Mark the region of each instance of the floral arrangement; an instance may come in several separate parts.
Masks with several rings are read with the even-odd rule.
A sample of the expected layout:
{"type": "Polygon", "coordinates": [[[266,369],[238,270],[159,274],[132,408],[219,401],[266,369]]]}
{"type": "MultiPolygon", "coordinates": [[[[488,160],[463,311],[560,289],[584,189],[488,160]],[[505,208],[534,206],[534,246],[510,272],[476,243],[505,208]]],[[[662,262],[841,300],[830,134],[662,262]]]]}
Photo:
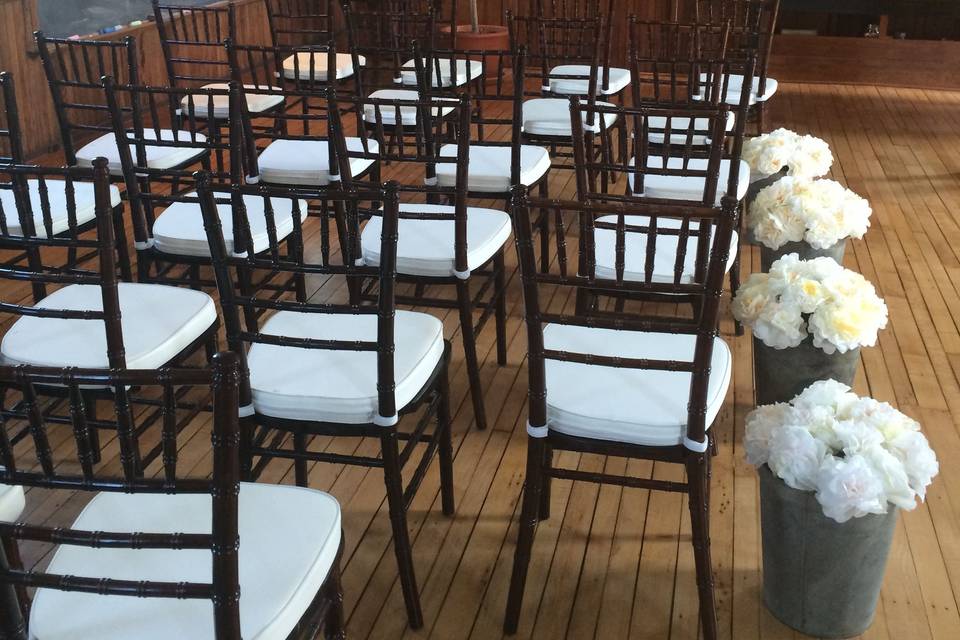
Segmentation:
{"type": "Polygon", "coordinates": [[[736,319],[751,327],[755,336],[767,346],[780,349],[798,346],[811,334],[814,345],[829,354],[875,344],[878,332],[887,325],[887,307],[870,282],[860,274],[842,267],[831,258],[823,257],[803,261],[793,252],[774,262],[769,273],[753,273],[739,289],[733,301],[733,313],[736,319]]]}
{"type": "Polygon", "coordinates": [[[749,164],[752,175],[759,179],[777,173],[786,166],[790,175],[812,178],[823,176],[828,172],[834,160],[828,144],[821,139],[808,135],[801,135],[782,127],[771,132],[744,141],[741,158],[749,164]]]}
{"type": "Polygon", "coordinates": [[[771,249],[777,249],[789,242],[804,241],[816,249],[825,249],[848,237],[861,238],[869,226],[872,209],[866,200],[835,181],[826,179],[814,180],[802,177],[786,176],[760,191],[750,206],[747,218],[747,225],[755,239],[771,249]]]}
{"type": "Polygon", "coordinates": [[[746,417],[744,445],[748,462],[757,466],[767,464],[773,473],[794,489],[814,491],[825,515],[841,523],[871,513],[886,513],[889,503],[907,511],[916,507],[916,499],[924,500],[926,488],[939,471],[938,462],[917,422],[885,403],[869,398],[862,398],[851,392],[849,387],[832,379],[814,383],[790,402],[759,407],[746,417]]]}

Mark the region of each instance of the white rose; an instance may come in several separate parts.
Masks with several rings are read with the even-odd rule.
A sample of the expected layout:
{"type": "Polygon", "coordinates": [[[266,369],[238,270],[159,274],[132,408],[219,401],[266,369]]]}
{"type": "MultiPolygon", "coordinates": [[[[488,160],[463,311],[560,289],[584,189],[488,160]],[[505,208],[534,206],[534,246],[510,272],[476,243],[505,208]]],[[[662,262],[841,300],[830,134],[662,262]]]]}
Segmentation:
{"type": "Polygon", "coordinates": [[[768,464],[775,475],[782,479],[790,487],[801,490],[815,490],[817,486],[817,474],[823,460],[827,455],[826,445],[812,436],[809,431],[799,426],[787,425],[782,428],[773,431],[769,439],[770,448],[768,458],[768,464]]]}
{"type": "Polygon", "coordinates": [[[883,484],[872,467],[863,456],[858,454],[847,458],[826,457],[817,474],[817,491],[816,496],[826,516],[842,523],[853,517],[859,517],[872,513],[879,514],[886,513],[887,507],[883,484]]]}
{"type": "Polygon", "coordinates": [[[755,467],[767,463],[770,446],[770,437],[775,430],[781,428],[792,409],[787,403],[759,406],[746,416],[743,443],[747,461],[755,467]]]}
{"type": "Polygon", "coordinates": [[[876,475],[882,483],[885,497],[887,501],[905,510],[913,510],[916,505],[916,494],[910,485],[904,466],[897,457],[879,445],[873,445],[862,450],[862,455],[873,468],[876,475]]]}
{"type": "Polygon", "coordinates": [[[926,488],[939,471],[938,461],[925,436],[917,431],[905,431],[894,438],[888,444],[889,449],[902,463],[911,487],[922,501],[925,497],[926,488]]]}
{"type": "Polygon", "coordinates": [[[836,422],[834,430],[845,455],[850,456],[862,452],[867,449],[882,446],[884,439],[882,433],[869,423],[852,420],[841,420],[836,422]]]}

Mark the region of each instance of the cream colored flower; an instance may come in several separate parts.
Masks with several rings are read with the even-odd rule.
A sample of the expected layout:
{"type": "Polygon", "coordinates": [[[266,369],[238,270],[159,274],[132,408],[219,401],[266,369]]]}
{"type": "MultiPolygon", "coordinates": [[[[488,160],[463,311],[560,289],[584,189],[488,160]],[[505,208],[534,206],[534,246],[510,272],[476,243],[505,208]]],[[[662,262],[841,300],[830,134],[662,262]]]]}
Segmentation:
{"type": "Polygon", "coordinates": [[[743,146],[741,157],[751,167],[751,180],[758,180],[778,172],[786,166],[789,174],[811,178],[825,175],[830,169],[833,159],[828,145],[822,140],[808,135],[802,136],[790,130],[781,128],[771,132],[746,140],[743,146]]]}

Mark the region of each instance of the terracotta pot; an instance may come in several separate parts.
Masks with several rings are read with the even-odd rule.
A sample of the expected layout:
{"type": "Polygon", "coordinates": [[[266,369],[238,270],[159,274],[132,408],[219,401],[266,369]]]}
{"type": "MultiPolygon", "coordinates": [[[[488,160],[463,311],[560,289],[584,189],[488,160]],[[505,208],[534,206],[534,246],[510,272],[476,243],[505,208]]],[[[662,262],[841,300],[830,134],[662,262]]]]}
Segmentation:
{"type": "MultiPolygon", "coordinates": [[[[495,25],[479,25],[479,32],[473,32],[470,25],[457,25],[456,42],[456,49],[465,51],[490,52],[509,51],[510,47],[508,27],[495,25]]],[[[512,78],[512,63],[509,56],[488,56],[484,73],[487,86],[495,85],[502,77],[503,86],[510,86],[506,83],[512,78]]],[[[450,30],[449,26],[440,26],[441,33],[449,34],[450,30]]],[[[474,59],[481,59],[480,55],[470,56],[474,59]]]]}

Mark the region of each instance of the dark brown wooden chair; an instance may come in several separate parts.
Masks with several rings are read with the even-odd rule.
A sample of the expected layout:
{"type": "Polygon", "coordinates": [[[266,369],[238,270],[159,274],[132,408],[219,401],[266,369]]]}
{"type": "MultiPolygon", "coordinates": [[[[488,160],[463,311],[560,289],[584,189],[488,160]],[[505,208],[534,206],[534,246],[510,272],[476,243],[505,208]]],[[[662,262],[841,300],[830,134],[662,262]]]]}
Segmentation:
{"type": "Polygon", "coordinates": [[[293,459],[296,484],[307,487],[309,462],[328,462],[383,469],[400,579],[411,628],[420,628],[422,617],[407,524],[407,511],[435,455],[439,457],[443,513],[452,516],[454,505],[448,381],[449,344],[444,340],[441,320],[426,314],[395,310],[394,292],[399,198],[395,182],[383,188],[358,187],[350,193],[303,188],[234,185],[227,193],[233,198],[234,228],[246,228],[245,196],[263,197],[269,226],[272,220],[270,203],[276,198],[337,201],[335,208],[348,213],[352,237],[359,232],[357,213],[360,202],[383,202],[379,266],[373,267],[351,263],[348,250],[339,264],[331,260],[320,263],[298,251],[292,259],[282,255],[274,242],[264,255],[237,256],[227,252],[215,199],[217,195],[202,178],[199,191],[217,279],[229,347],[241,356],[243,372],[250,372],[241,389],[241,414],[244,418],[242,462],[244,478],[255,479],[273,458],[293,459]],[[348,295],[320,302],[279,299],[257,289],[240,295],[230,276],[234,268],[255,268],[308,275],[314,285],[327,284],[329,289],[352,279],[376,280],[379,286],[376,301],[351,303],[348,295]],[[308,448],[313,435],[341,437],[368,437],[380,440],[380,456],[347,455],[308,448]],[[244,330],[239,321],[243,313],[266,308],[275,312],[255,329],[244,330]],[[403,468],[413,460],[414,466],[404,487],[403,468]],[[401,416],[410,415],[406,428],[400,429],[401,416]]]}
{"type": "Polygon", "coordinates": [[[739,105],[742,92],[747,95],[748,115],[756,120],[758,133],[763,133],[765,105],[778,89],[778,81],[768,75],[768,64],[781,0],[695,0],[693,8],[693,20],[699,24],[730,25],[730,37],[728,47],[728,59],[754,68],[751,73],[731,69],[728,73],[729,88],[725,97],[728,104],[739,105]],[[744,91],[744,87],[749,87],[750,91],[744,91]]]}
{"type": "MultiPolygon", "coordinates": [[[[157,0],[153,0],[153,11],[165,60],[170,87],[197,87],[226,90],[231,77],[231,70],[224,45],[227,40],[237,41],[237,31],[235,7],[232,2],[210,6],[164,4],[157,0]]],[[[260,115],[268,114],[275,110],[284,108],[282,96],[271,96],[267,94],[253,94],[253,99],[247,106],[249,113],[260,115]]],[[[222,102],[217,105],[215,116],[220,119],[229,117],[229,106],[222,102]]]]}
{"type": "MultiPolygon", "coordinates": [[[[137,49],[133,38],[128,36],[119,41],[48,38],[38,31],[35,36],[60,127],[62,147],[67,165],[91,167],[94,158],[106,156],[112,175],[122,177],[120,154],[110,121],[109,110],[104,100],[102,77],[110,76],[119,84],[140,85],[137,49]]],[[[154,168],[181,169],[196,163],[199,158],[171,151],[161,143],[174,137],[173,129],[161,129],[157,134],[159,144],[148,146],[147,151],[154,168]]]]}
{"type": "MultiPolygon", "coordinates": [[[[368,160],[409,166],[421,184],[406,184],[400,189],[414,201],[401,203],[397,257],[398,281],[415,286],[413,295],[397,296],[398,303],[426,307],[458,309],[465,357],[477,428],[486,429],[486,415],[475,338],[491,316],[495,317],[498,364],[506,364],[506,279],[504,249],[511,235],[510,215],[504,211],[467,206],[468,169],[470,162],[470,100],[464,96],[457,100],[431,97],[409,100],[339,97],[331,88],[331,134],[339,164],[340,180],[347,190],[355,185],[350,167],[368,160]],[[455,286],[456,298],[427,296],[424,292],[428,286],[455,286]],[[352,128],[362,132],[359,145],[350,146],[341,113],[352,121],[352,128]],[[453,186],[439,185],[437,176],[442,173],[455,175],[453,186]],[[455,122],[454,142],[445,143],[448,122],[455,122]],[[394,125],[389,132],[384,126],[385,119],[394,125]],[[388,136],[396,141],[393,145],[384,144],[388,136]],[[475,324],[474,313],[479,309],[481,314],[475,324]],[[455,153],[443,153],[452,147],[455,153]]],[[[375,212],[352,247],[351,258],[373,266],[379,263],[381,219],[375,212]]]]}
{"type": "Polygon", "coordinates": [[[730,349],[717,335],[718,309],[735,217],[735,200],[725,196],[722,205],[641,201],[618,203],[557,202],[529,199],[518,189],[514,213],[528,336],[529,401],[527,466],[516,551],[503,631],[511,635],[517,628],[531,550],[538,521],[549,518],[551,477],[688,493],[703,637],[716,640],[717,628],[709,539],[710,427],[725,398],[732,366],[730,349]],[[559,287],[562,291],[599,290],[616,297],[625,293],[646,299],[675,294],[697,300],[691,314],[681,313],[682,305],[654,305],[625,313],[597,309],[588,315],[548,311],[541,302],[541,289],[559,287]],[[685,466],[686,483],[582,471],[554,465],[553,453],[558,450],[649,460],[685,466]],[[542,273],[536,266],[531,209],[548,208],[555,230],[557,258],[550,273],[542,273]],[[603,230],[614,233],[617,256],[614,273],[599,270],[595,237],[603,230]],[[674,247],[673,270],[668,278],[657,277],[657,263],[664,259],[665,244],[674,247]],[[641,250],[639,277],[628,279],[623,275],[631,250],[641,250]],[[688,239],[695,236],[697,244],[712,249],[694,251],[694,278],[686,274],[688,239]],[[659,226],[661,215],[681,221],[678,230],[659,226]],[[576,230],[580,230],[580,240],[565,241],[576,230]],[[646,226],[629,223],[631,219],[648,219],[646,226]],[[642,242],[630,242],[632,234],[644,237],[642,242]]]}
{"type": "MultiPolygon", "coordinates": [[[[97,159],[92,170],[79,168],[55,169],[15,165],[0,165],[0,190],[12,191],[20,224],[15,229],[5,223],[10,214],[0,218],[0,247],[26,254],[26,260],[0,264],[0,280],[23,285],[7,287],[0,311],[8,316],[9,326],[0,345],[0,355],[6,365],[21,365],[115,369],[134,368],[154,369],[181,364],[204,347],[209,358],[216,351],[218,320],[215,302],[206,293],[157,284],[117,282],[116,247],[107,160],[97,159]],[[66,230],[54,234],[52,211],[42,194],[51,192],[46,183],[62,180],[64,193],[75,192],[81,183],[94,184],[96,233],[79,235],[75,214],[68,217],[66,230]],[[81,252],[96,252],[98,269],[81,264],[67,269],[55,255],[71,248],[81,252]],[[32,211],[30,181],[36,182],[41,208],[39,212],[32,211]],[[31,306],[22,303],[29,286],[38,302],[31,306]]],[[[99,427],[90,428],[94,451],[99,451],[99,427]]],[[[98,395],[96,388],[89,391],[90,396],[98,395]]],[[[139,459],[130,462],[140,468],[139,459]]]]}
{"type": "MultiPolygon", "coordinates": [[[[42,193],[40,180],[28,180],[29,206],[34,216],[34,229],[36,233],[71,236],[93,229],[97,226],[94,187],[93,183],[78,181],[70,183],[50,177],[42,182],[45,189],[42,193]],[[42,219],[45,209],[49,214],[49,221],[42,219]]],[[[13,74],[0,71],[0,102],[4,105],[0,109],[0,164],[18,164],[24,162],[22,138],[13,74]]],[[[111,185],[110,197],[113,213],[117,243],[117,266],[121,279],[128,281],[132,280],[131,265],[123,215],[124,208],[119,190],[111,185]]],[[[0,189],[0,212],[9,233],[15,236],[20,227],[19,212],[13,189],[0,189]]],[[[69,269],[95,257],[95,252],[80,255],[76,247],[69,247],[66,252],[64,267],[69,269]]],[[[23,255],[13,256],[12,260],[23,259],[23,255]]]]}
{"type": "MultiPolygon", "coordinates": [[[[273,47],[295,50],[327,45],[336,41],[343,28],[344,18],[336,0],[265,0],[273,47]]],[[[357,72],[350,52],[341,52],[330,58],[318,50],[293,53],[279,61],[280,77],[285,81],[300,81],[307,80],[315,82],[338,81],[347,81],[357,72]]]]}
{"type": "Polygon", "coordinates": [[[239,367],[235,353],[216,354],[209,369],[113,370],[0,366],[0,386],[5,390],[0,431],[0,482],[30,486],[32,492],[59,491],[90,495],[89,502],[68,528],[0,520],[0,535],[14,540],[55,545],[56,551],[42,572],[9,567],[0,556],[0,636],[17,640],[29,637],[111,639],[197,637],[236,640],[242,637],[313,638],[323,628],[327,638],[344,638],[339,569],[341,526],[339,505],[331,495],[295,487],[240,482],[239,367]],[[88,441],[89,424],[83,389],[92,386],[112,389],[118,459],[95,464],[88,441]],[[213,471],[190,475],[177,464],[181,432],[197,429],[211,431],[213,471]],[[163,460],[142,477],[130,462],[138,457],[139,443],[133,434],[146,426],[164,451],[163,460]],[[18,606],[17,586],[37,588],[27,621],[18,606]],[[76,447],[53,446],[50,429],[71,427],[76,447]],[[67,399],[48,403],[37,397],[39,387],[61,386],[67,399]],[[152,408],[139,413],[131,408],[136,396],[153,400],[152,408]],[[212,405],[212,428],[202,414],[212,405]],[[21,440],[32,440],[33,447],[14,446],[21,440]]]}

